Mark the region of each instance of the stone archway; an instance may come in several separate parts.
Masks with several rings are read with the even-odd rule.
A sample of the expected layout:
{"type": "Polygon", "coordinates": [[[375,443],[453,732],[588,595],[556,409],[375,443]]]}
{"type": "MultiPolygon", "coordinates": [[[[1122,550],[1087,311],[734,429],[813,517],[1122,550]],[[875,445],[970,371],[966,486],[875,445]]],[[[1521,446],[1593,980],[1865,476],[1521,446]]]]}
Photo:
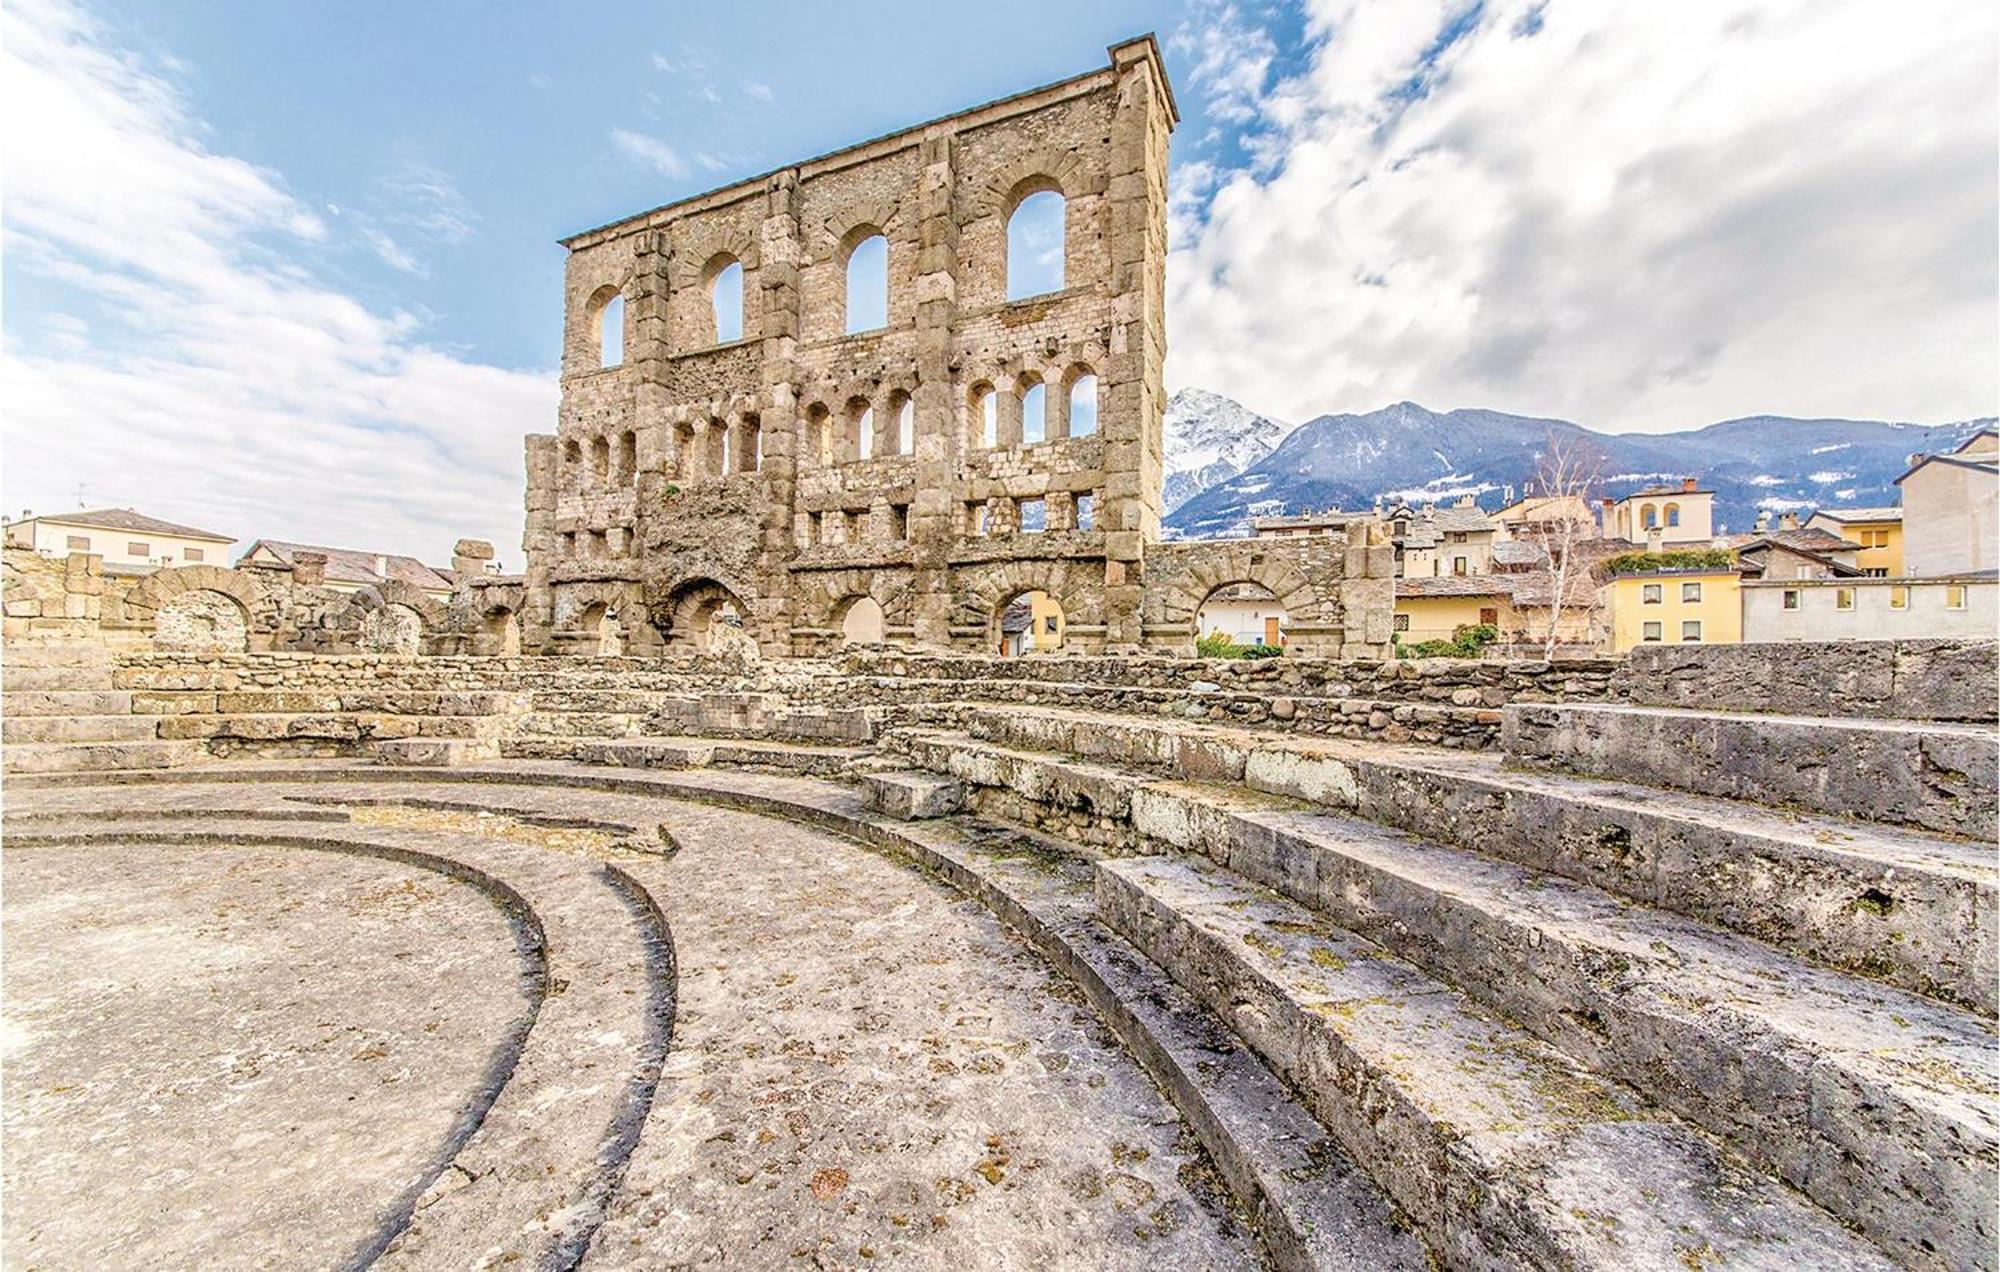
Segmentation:
{"type": "Polygon", "coordinates": [[[991,621],[989,635],[992,650],[1004,658],[1053,653],[1062,648],[1067,622],[1065,610],[1058,599],[1043,589],[1032,588],[1004,600],[997,605],[991,621]]]}
{"type": "Polygon", "coordinates": [[[847,598],[838,611],[843,644],[878,644],[884,642],[886,622],[883,607],[871,595],[863,594],[847,598]]]}
{"type": "Polygon", "coordinates": [[[485,656],[512,657],[521,653],[521,625],[517,613],[511,608],[501,606],[488,609],[480,618],[475,640],[474,653],[485,656]]]}
{"type": "Polygon", "coordinates": [[[1266,585],[1251,580],[1240,580],[1221,584],[1211,589],[1196,608],[1191,634],[1197,642],[1220,633],[1236,645],[1281,648],[1289,615],[1282,600],[1266,585]]]}
{"type": "Polygon", "coordinates": [[[203,588],[178,592],[166,598],[154,614],[153,646],[158,649],[202,653],[243,653],[248,649],[249,617],[241,602],[228,593],[203,588]]]}
{"type": "Polygon", "coordinates": [[[668,594],[667,605],[668,618],[664,634],[670,653],[719,653],[745,648],[755,652],[755,642],[744,627],[750,616],[748,607],[732,590],[713,578],[695,578],[682,583],[668,594]]]}

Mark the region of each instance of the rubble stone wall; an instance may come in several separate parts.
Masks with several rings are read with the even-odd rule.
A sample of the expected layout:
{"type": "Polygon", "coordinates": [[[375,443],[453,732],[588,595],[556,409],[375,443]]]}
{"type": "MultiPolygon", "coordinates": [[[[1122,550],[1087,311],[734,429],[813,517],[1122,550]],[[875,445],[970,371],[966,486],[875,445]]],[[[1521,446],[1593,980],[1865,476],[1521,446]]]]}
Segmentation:
{"type": "Polygon", "coordinates": [[[1772,643],[1695,647],[1655,646],[1634,648],[1613,679],[1614,692],[1638,704],[1824,716],[1860,716],[1942,721],[1989,722],[1996,720],[1996,667],[2000,667],[2000,643],[1993,640],[1911,640],[1772,643]]]}

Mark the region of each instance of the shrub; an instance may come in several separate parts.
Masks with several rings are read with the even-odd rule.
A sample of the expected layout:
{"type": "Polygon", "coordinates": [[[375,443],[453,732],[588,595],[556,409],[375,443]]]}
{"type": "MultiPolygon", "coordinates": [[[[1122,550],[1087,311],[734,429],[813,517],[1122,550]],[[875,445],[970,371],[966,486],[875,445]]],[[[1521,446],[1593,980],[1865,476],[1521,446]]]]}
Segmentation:
{"type": "Polygon", "coordinates": [[[1604,569],[1611,575],[1647,573],[1665,570],[1728,568],[1736,563],[1736,555],[1732,550],[1711,548],[1678,550],[1658,552],[1638,551],[1618,555],[1605,560],[1604,569]]]}
{"type": "Polygon", "coordinates": [[[1487,645],[1498,639],[1499,631],[1495,624],[1465,624],[1456,629],[1451,640],[1433,639],[1406,646],[1398,639],[1392,639],[1395,656],[1404,659],[1417,659],[1439,657],[1476,658],[1487,645]]]}
{"type": "Polygon", "coordinates": [[[1219,629],[1197,639],[1197,656],[1205,658],[1247,659],[1263,659],[1281,656],[1282,647],[1259,644],[1246,645],[1235,642],[1231,636],[1219,629]]]}

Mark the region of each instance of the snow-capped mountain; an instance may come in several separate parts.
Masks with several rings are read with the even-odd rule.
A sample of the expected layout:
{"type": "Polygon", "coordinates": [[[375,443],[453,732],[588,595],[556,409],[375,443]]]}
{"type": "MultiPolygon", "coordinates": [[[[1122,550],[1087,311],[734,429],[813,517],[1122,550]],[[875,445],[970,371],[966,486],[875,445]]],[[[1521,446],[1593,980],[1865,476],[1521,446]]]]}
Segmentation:
{"type": "MultiPolygon", "coordinates": [[[[1431,411],[1404,401],[1370,413],[1325,415],[1297,427],[1260,458],[1180,501],[1167,500],[1166,530],[1177,537],[1213,537],[1247,533],[1253,517],[1338,507],[1367,507],[1378,499],[1433,503],[1471,494],[1489,511],[1503,504],[1507,490],[1525,488],[1550,435],[1571,437],[1601,456],[1603,492],[1614,497],[1646,485],[1692,476],[1715,493],[1716,520],[1731,531],[1749,530],[1759,510],[1808,512],[1817,508],[1891,505],[1901,502],[1894,483],[1912,452],[1951,450],[1992,418],[1939,425],[1755,416],[1670,434],[1602,434],[1564,420],[1525,417],[1484,410],[1431,411]]],[[[1195,467],[1176,456],[1170,430],[1166,463],[1169,472],[1195,467]]],[[[1208,419],[1223,420],[1227,412],[1209,409],[1208,419]]]]}
{"type": "Polygon", "coordinates": [[[1164,509],[1169,512],[1210,486],[1234,476],[1269,453],[1294,427],[1255,413],[1229,398],[1195,387],[1175,392],[1165,408],[1165,460],[1164,509]]]}

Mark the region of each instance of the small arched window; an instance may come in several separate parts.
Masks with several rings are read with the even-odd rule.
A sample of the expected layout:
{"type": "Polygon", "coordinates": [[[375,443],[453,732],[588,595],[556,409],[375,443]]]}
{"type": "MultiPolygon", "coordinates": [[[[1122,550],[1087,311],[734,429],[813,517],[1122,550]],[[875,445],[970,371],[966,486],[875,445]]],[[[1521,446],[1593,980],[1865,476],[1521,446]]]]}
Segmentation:
{"type": "Polygon", "coordinates": [[[846,262],[846,299],[845,332],[851,334],[875,330],[888,326],[888,247],[886,238],[880,232],[856,231],[865,235],[849,249],[846,262]]]}
{"type": "Polygon", "coordinates": [[[821,468],[830,467],[835,463],[834,450],[834,435],[831,414],[826,406],[816,403],[808,407],[805,418],[807,457],[821,468]]]}
{"type": "Polygon", "coordinates": [[[620,435],[617,462],[617,470],[621,478],[630,481],[636,476],[637,467],[636,446],[636,433],[629,430],[620,435]]]}
{"type": "Polygon", "coordinates": [[[624,351],[624,332],[625,304],[622,296],[614,294],[605,305],[600,317],[599,338],[601,368],[613,368],[622,364],[624,351]]]}
{"type": "Polygon", "coordinates": [[[998,395],[990,385],[982,384],[973,388],[969,421],[973,437],[972,444],[977,447],[992,448],[997,444],[998,395]]]}
{"type": "Polygon", "coordinates": [[[602,436],[593,437],[590,444],[592,469],[596,477],[601,481],[605,480],[609,474],[610,448],[608,439],[602,436]]]}
{"type": "Polygon", "coordinates": [[[1013,301],[1063,290],[1065,283],[1064,251],[1066,206],[1063,196],[1054,189],[1041,189],[1020,200],[1007,222],[1007,300],[1013,301]]]}
{"type": "Polygon", "coordinates": [[[1658,526],[1658,511],[1654,505],[1648,504],[1641,507],[1641,525],[1643,529],[1652,529],[1658,526]]]}
{"type": "Polygon", "coordinates": [[[899,453],[908,455],[914,453],[914,400],[906,399],[903,404],[898,423],[899,453]]]}
{"type": "Polygon", "coordinates": [[[1086,373],[1073,380],[1070,387],[1068,399],[1068,424],[1067,435],[1072,438],[1091,436],[1097,431],[1098,412],[1097,391],[1098,380],[1094,374],[1086,373]]]}
{"type": "Polygon", "coordinates": [[[716,343],[728,343],[743,338],[744,275],[742,265],[732,257],[719,257],[710,264],[711,281],[709,289],[716,343]]]}
{"type": "Polygon", "coordinates": [[[1678,527],[1681,523],[1680,519],[1681,515],[1679,504],[1671,503],[1664,507],[1665,523],[1667,527],[1678,527]]]}
{"type": "Polygon", "coordinates": [[[580,465],[582,457],[581,447],[576,439],[572,438],[565,441],[563,448],[563,459],[565,464],[572,467],[580,465]]]}
{"type": "Polygon", "coordinates": [[[1047,440],[1047,396],[1045,386],[1038,380],[1034,380],[1023,387],[1021,398],[1021,440],[1023,444],[1035,444],[1047,440]]]}
{"type": "Polygon", "coordinates": [[[744,415],[738,425],[739,449],[738,471],[747,472],[760,471],[762,455],[761,420],[756,414],[744,415]]]}
{"type": "Polygon", "coordinates": [[[870,459],[874,456],[874,440],[875,423],[871,404],[864,399],[856,398],[851,401],[848,408],[849,430],[849,457],[860,461],[870,459]]]}

